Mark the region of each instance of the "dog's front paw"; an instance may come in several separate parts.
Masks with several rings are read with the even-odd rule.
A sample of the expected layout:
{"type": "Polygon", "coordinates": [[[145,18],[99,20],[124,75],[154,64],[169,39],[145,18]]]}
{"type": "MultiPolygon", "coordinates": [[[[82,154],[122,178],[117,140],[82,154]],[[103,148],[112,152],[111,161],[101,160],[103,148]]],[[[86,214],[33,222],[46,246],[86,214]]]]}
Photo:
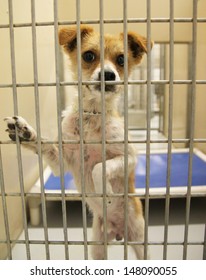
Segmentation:
{"type": "Polygon", "coordinates": [[[20,141],[35,141],[37,138],[36,132],[22,117],[18,116],[13,116],[15,117],[7,117],[4,119],[7,123],[7,127],[6,132],[8,132],[9,137],[12,141],[16,141],[16,131],[20,141]]]}

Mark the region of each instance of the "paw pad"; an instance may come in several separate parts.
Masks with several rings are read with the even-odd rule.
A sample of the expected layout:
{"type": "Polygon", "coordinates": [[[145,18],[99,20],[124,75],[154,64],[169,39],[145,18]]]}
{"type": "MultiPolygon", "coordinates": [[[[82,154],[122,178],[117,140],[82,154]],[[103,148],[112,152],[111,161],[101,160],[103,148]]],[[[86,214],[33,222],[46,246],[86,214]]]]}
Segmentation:
{"type": "Polygon", "coordinates": [[[16,141],[17,134],[21,142],[22,141],[32,141],[36,140],[36,134],[35,130],[21,117],[19,116],[15,116],[13,117],[8,117],[3,120],[7,122],[7,127],[6,132],[8,133],[9,137],[12,141],[16,141]]]}

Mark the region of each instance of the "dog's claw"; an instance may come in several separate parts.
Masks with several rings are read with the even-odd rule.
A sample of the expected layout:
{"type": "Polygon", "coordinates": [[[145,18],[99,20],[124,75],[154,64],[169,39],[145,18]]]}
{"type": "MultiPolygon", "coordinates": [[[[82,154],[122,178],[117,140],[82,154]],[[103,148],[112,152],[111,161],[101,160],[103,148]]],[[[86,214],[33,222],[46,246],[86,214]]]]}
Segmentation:
{"type": "Polygon", "coordinates": [[[15,130],[15,124],[11,123],[8,123],[7,125],[9,130],[15,130]]]}
{"type": "Polygon", "coordinates": [[[7,121],[11,119],[13,118],[10,117],[6,117],[2,120],[7,121]]]}
{"type": "Polygon", "coordinates": [[[13,141],[16,141],[16,135],[14,134],[9,134],[9,138],[13,141]]]}

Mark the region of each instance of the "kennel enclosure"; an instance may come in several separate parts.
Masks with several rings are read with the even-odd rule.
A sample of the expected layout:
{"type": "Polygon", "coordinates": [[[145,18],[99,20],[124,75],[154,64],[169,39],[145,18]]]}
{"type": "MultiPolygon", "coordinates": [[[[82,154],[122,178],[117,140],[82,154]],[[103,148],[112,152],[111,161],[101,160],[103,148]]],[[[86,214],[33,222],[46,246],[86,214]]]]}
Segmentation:
{"type": "MultiPolygon", "coordinates": [[[[162,258],[167,259],[169,247],[177,245],[181,247],[183,259],[187,259],[189,247],[200,247],[202,259],[206,259],[206,245],[205,222],[203,225],[204,237],[200,240],[189,241],[191,200],[196,197],[204,200],[206,195],[204,182],[197,191],[193,193],[194,156],[197,150],[204,155],[206,151],[205,106],[205,54],[206,42],[205,38],[206,8],[204,1],[162,1],[158,0],[156,4],[151,0],[143,1],[115,1],[117,9],[111,9],[109,1],[68,1],[59,0],[35,1],[23,1],[1,0],[2,7],[0,16],[1,75],[0,80],[1,120],[10,115],[23,115],[37,130],[38,157],[22,150],[18,137],[15,144],[8,140],[3,121],[0,126],[0,179],[1,191],[0,218],[1,225],[0,236],[0,258],[13,259],[13,248],[17,245],[23,246],[27,259],[33,259],[31,246],[43,245],[46,260],[51,258],[51,246],[63,246],[62,259],[70,259],[70,247],[81,245],[85,259],[89,259],[89,247],[91,243],[88,236],[88,221],[85,203],[86,194],[84,190],[84,141],[80,140],[81,152],[82,171],[81,175],[83,192],[79,194],[74,191],[67,193],[65,186],[64,168],[62,146],[64,142],[61,132],[61,112],[71,101],[71,93],[74,86],[78,88],[80,120],[82,116],[82,86],[90,82],[81,79],[81,37],[78,31],[78,62],[79,76],[78,81],[72,81],[58,43],[58,29],[62,26],[76,24],[79,31],[81,23],[90,24],[100,31],[101,61],[103,66],[103,34],[107,32],[114,33],[135,30],[148,38],[148,50],[152,39],[159,46],[154,53],[149,51],[142,66],[137,69],[133,77],[128,77],[127,58],[125,62],[124,80],[119,82],[124,85],[124,95],[121,100],[120,111],[124,119],[125,132],[124,143],[126,152],[129,141],[132,141],[145,156],[145,171],[144,186],[145,192],[135,194],[141,197],[144,202],[145,228],[145,258],[147,258],[148,246],[163,246],[162,258]],[[54,143],[59,145],[60,155],[60,191],[49,193],[45,190],[44,167],[41,151],[41,144],[54,143]],[[168,242],[171,200],[175,198],[181,198],[186,200],[184,231],[183,241],[168,242]],[[156,145],[166,152],[166,171],[165,193],[151,193],[151,156],[156,145]],[[179,148],[186,148],[188,153],[185,192],[172,194],[171,181],[173,149],[178,152],[179,148]],[[150,201],[160,198],[165,202],[165,217],[163,241],[148,238],[149,224],[150,201]],[[83,231],[82,240],[71,240],[69,234],[67,200],[81,200],[83,231]],[[61,200],[62,216],[62,240],[49,239],[47,204],[49,199],[61,200]],[[34,235],[31,239],[29,217],[27,209],[28,202],[31,209],[38,199],[42,219],[43,239],[37,240],[34,235]],[[30,191],[39,177],[39,191],[30,191]],[[49,140],[42,141],[41,138],[45,133],[49,140]],[[129,140],[128,130],[133,137],[129,140]],[[88,12],[90,4],[93,9],[88,12]],[[23,235],[18,238],[23,229],[23,235]],[[59,137],[54,140],[55,134],[59,137]]],[[[128,248],[130,244],[126,236],[122,242],[113,241],[108,244],[106,233],[103,244],[106,257],[109,244],[123,249],[123,258],[128,259],[128,248]]],[[[102,153],[104,160],[106,149],[105,133],[103,130],[102,141],[102,153]]],[[[102,124],[105,123],[104,93],[102,89],[102,124]]],[[[126,208],[129,195],[127,181],[125,180],[125,190],[124,194],[126,208]]],[[[125,179],[128,174],[127,161],[127,153],[125,153],[125,179]]],[[[106,203],[104,203],[104,225],[106,229],[106,203]]],[[[127,211],[125,211],[125,232],[127,232],[127,211]]],[[[125,54],[127,50],[127,36],[124,36],[125,54]]],[[[82,136],[84,127],[80,124],[82,136]]],[[[106,200],[105,192],[102,197],[106,200]]],[[[102,77],[101,84],[105,83],[102,77]]],[[[102,179],[105,185],[104,175],[102,179]]]]}

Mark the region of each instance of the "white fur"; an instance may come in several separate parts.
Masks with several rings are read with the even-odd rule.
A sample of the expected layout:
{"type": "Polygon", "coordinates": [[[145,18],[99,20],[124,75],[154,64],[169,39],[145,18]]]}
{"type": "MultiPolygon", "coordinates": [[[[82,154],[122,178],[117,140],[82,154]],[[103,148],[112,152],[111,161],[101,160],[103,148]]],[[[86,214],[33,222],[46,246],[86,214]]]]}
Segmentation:
{"type": "MultiPolygon", "coordinates": [[[[110,61],[105,61],[104,66],[104,71],[110,71],[114,73],[116,78],[115,81],[119,81],[121,80],[119,75],[113,64],[114,63],[108,62],[110,61]]],[[[100,66],[96,68],[91,77],[91,82],[92,80],[94,81],[98,81],[98,76],[100,72],[101,74],[101,68],[100,66]]]]}

